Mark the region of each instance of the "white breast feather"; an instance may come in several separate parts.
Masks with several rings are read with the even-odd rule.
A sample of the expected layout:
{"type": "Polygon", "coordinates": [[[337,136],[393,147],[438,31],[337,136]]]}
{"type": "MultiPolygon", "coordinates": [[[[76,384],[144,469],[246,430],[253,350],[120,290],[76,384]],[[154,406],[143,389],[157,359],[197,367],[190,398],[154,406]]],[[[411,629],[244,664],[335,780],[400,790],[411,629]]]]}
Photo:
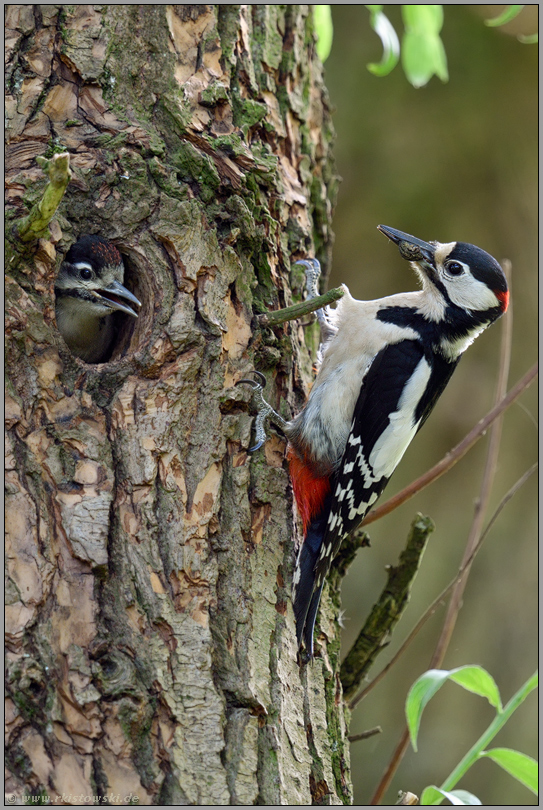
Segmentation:
{"type": "Polygon", "coordinates": [[[336,450],[336,464],[340,460],[350,431],[354,410],[364,378],[375,356],[386,346],[407,339],[418,339],[415,330],[376,320],[376,313],[385,305],[416,306],[422,293],[416,292],[370,301],[354,300],[347,289],[335,312],[334,322],[337,332],[324,347],[322,364],[306,405],[299,417],[302,426],[301,435],[316,457],[331,444],[336,450]],[[328,439],[325,445],[322,440],[323,431],[328,439]]]}

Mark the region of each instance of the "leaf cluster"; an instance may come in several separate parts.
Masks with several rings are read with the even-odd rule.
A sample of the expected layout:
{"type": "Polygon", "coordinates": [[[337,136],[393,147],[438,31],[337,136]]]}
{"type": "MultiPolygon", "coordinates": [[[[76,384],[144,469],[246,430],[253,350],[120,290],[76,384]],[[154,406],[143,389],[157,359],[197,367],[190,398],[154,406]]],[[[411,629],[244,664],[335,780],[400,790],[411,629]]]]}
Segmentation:
{"type": "Polygon", "coordinates": [[[538,685],[538,672],[533,674],[504,707],[502,703],[500,693],[496,683],[490,674],[482,667],[467,665],[450,670],[430,670],[423,674],[411,687],[406,702],[406,714],[410,737],[414,750],[417,751],[417,738],[423,710],[431,699],[447,681],[455,682],[466,690],[486,698],[496,710],[496,717],[440,787],[429,786],[422,792],[420,805],[439,805],[445,797],[454,805],[481,805],[481,801],[466,790],[454,790],[457,783],[473,764],[483,757],[490,758],[516,779],[537,795],[538,789],[538,764],[534,759],[516,750],[505,748],[497,748],[486,750],[487,746],[527,697],[538,685]]]}
{"type": "MultiPolygon", "coordinates": [[[[383,11],[384,5],[380,4],[365,5],[370,14],[370,25],[382,41],[383,53],[380,63],[370,63],[366,66],[370,72],[379,77],[388,75],[396,66],[401,59],[403,69],[408,81],[416,88],[424,87],[435,74],[443,83],[448,81],[447,57],[440,35],[444,19],[443,5],[401,5],[401,9],[404,28],[401,45],[400,40],[392,24],[383,11]]],[[[333,32],[331,9],[330,5],[315,5],[314,10],[314,25],[317,36],[317,52],[323,63],[328,57],[332,48],[333,32]]],[[[502,26],[514,19],[523,9],[525,5],[510,5],[496,18],[485,20],[486,25],[493,27],[502,26]]],[[[537,34],[518,38],[526,44],[537,42],[537,34]]]]}

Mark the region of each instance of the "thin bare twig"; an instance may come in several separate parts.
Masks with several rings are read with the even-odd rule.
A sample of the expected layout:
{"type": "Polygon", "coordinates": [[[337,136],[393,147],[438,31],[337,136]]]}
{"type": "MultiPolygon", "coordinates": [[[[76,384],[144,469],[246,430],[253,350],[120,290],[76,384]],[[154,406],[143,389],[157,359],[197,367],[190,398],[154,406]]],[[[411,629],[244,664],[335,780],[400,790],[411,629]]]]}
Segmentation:
{"type": "Polygon", "coordinates": [[[367,739],[378,734],[382,733],[382,729],[380,725],[355,735],[348,736],[348,742],[353,743],[365,739],[367,739]]]}
{"type": "Polygon", "coordinates": [[[347,704],[352,711],[384,677],[396,663],[411,643],[427,621],[435,612],[439,606],[452,590],[479,551],[490,530],[505,506],[536,470],[538,466],[537,461],[517,481],[503,497],[487,525],[470,557],[465,565],[461,565],[455,577],[434,600],[424,613],[391,659],[376,677],[347,704]]]}
{"type": "Polygon", "coordinates": [[[406,726],[403,732],[399,743],[393,754],[389,763],[374,794],[369,803],[370,806],[379,805],[383,796],[390,784],[407,748],[409,741],[409,732],[406,726]]]}

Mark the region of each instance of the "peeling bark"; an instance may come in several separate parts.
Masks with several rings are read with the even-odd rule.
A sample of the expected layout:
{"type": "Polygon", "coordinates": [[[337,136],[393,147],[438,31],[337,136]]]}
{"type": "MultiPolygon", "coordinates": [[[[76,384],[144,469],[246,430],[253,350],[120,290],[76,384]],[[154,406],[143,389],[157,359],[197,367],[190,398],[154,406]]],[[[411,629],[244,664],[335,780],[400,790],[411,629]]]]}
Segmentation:
{"type": "Polygon", "coordinates": [[[330,599],[323,599],[320,657],[310,667],[298,668],[290,588],[297,531],[282,438],[275,436],[252,458],[249,392],[233,384],[254,367],[267,373],[271,397],[287,416],[299,409],[310,383],[314,329],[295,322],[260,329],[254,315],[293,304],[302,295],[291,262],[312,254],[328,266],[332,239],[329,225],[336,184],[330,153],[332,130],[308,5],[8,5],[6,18],[8,142],[6,156],[9,244],[7,258],[7,483],[8,793],[49,796],[58,804],[92,804],[97,795],[122,805],[130,795],[143,804],[350,804],[351,798],[345,725],[338,672],[339,636],[330,599]],[[111,362],[90,366],[71,355],[55,327],[53,286],[56,271],[68,246],[82,233],[99,233],[115,242],[124,257],[127,284],[144,304],[136,324],[122,321],[111,362]],[[27,214],[47,183],[34,158],[69,151],[73,176],[48,238],[29,248],[19,244],[11,226],[27,214]]]}

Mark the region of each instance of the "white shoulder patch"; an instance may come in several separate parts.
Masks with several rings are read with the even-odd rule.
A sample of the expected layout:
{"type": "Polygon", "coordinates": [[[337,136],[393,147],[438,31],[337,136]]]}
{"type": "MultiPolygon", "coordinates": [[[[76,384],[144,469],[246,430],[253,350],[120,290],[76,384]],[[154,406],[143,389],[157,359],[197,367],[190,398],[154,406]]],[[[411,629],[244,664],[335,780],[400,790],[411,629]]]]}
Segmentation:
{"type": "Polygon", "coordinates": [[[391,476],[413,438],[416,432],[418,424],[415,420],[415,412],[425,390],[431,375],[431,367],[423,357],[408,382],[402,394],[398,404],[398,410],[390,414],[388,426],[375,444],[370,455],[369,460],[375,479],[391,476]]]}

